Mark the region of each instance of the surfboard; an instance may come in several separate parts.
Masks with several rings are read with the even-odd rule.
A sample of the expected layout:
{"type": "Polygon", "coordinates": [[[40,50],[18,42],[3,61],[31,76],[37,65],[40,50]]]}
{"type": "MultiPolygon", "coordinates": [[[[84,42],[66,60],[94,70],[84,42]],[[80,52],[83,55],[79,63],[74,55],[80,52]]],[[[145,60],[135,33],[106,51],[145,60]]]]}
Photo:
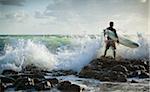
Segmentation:
{"type": "MultiPolygon", "coordinates": [[[[126,38],[120,35],[118,35],[119,41],[119,43],[123,45],[131,48],[135,48],[139,47],[138,43],[137,43],[126,38]]],[[[116,42],[117,42],[117,38],[115,36],[114,32],[113,32],[109,30],[105,29],[106,35],[107,35],[113,40],[116,42]]]]}

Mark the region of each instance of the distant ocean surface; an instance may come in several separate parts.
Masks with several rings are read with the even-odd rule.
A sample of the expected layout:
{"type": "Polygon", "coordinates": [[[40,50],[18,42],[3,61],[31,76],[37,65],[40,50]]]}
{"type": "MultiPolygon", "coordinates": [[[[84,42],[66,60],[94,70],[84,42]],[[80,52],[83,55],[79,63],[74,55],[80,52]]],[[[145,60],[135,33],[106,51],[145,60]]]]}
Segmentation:
{"type": "MultiPolygon", "coordinates": [[[[79,71],[93,59],[99,57],[103,54],[105,45],[103,39],[103,35],[0,35],[0,65],[1,71],[5,69],[12,69],[19,70],[26,66],[26,65],[33,64],[38,67],[49,70],[58,69],[70,70],[79,71]]],[[[121,57],[131,59],[148,59],[149,57],[149,43],[148,39],[144,36],[138,36],[134,35],[136,36],[129,36],[128,39],[131,39],[136,42],[140,45],[140,47],[133,49],[121,45],[117,45],[117,57],[121,57]]],[[[108,55],[112,56],[112,51],[110,50],[108,55]]]]}

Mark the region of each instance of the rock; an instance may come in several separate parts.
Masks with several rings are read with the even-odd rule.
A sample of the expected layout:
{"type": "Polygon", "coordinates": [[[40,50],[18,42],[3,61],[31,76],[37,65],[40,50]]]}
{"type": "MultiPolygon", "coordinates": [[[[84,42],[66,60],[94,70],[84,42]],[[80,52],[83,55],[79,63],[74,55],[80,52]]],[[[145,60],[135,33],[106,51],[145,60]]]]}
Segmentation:
{"type": "Polygon", "coordinates": [[[3,70],[2,75],[7,75],[18,74],[18,72],[14,70],[9,69],[7,70],[3,70]]]}
{"type": "Polygon", "coordinates": [[[60,83],[59,83],[57,87],[57,89],[62,90],[68,90],[69,86],[71,86],[71,82],[69,81],[64,81],[60,83]]]}
{"type": "Polygon", "coordinates": [[[127,82],[127,77],[124,73],[120,72],[119,73],[117,76],[118,78],[117,77],[117,82],[127,82]]]}
{"type": "Polygon", "coordinates": [[[145,72],[146,71],[141,71],[140,75],[139,73],[139,78],[150,78],[150,74],[145,72]]]}
{"type": "Polygon", "coordinates": [[[97,72],[96,70],[91,70],[93,69],[89,66],[85,66],[81,71],[80,70],[79,77],[92,78],[94,78],[94,75],[98,73],[97,72]]]}
{"type": "Polygon", "coordinates": [[[74,84],[70,84],[72,83],[68,81],[64,81],[60,83],[59,83],[57,88],[62,91],[67,92],[81,92],[85,89],[83,88],[82,88],[78,85],[74,84]]]}
{"type": "Polygon", "coordinates": [[[111,57],[100,57],[99,59],[95,59],[91,61],[88,65],[81,69],[81,71],[79,73],[79,77],[90,78],[98,79],[98,80],[102,81],[121,82],[125,82],[127,81],[127,77],[133,77],[148,78],[149,76],[148,69],[148,65],[147,61],[146,63],[141,60],[133,60],[120,58],[116,60],[115,60],[111,57]],[[139,72],[140,72],[142,71],[144,72],[140,74],[139,72]]]}
{"type": "Polygon", "coordinates": [[[112,67],[111,71],[114,71],[121,72],[125,74],[127,74],[128,71],[126,67],[122,65],[117,65],[113,67],[112,67]]]}
{"type": "Polygon", "coordinates": [[[35,78],[44,79],[45,79],[44,75],[36,74],[29,74],[20,73],[16,74],[10,75],[7,76],[16,80],[21,77],[24,78],[22,77],[27,77],[35,79],[35,78]]]}
{"type": "Polygon", "coordinates": [[[0,92],[4,92],[5,88],[4,84],[0,82],[0,92]]]}
{"type": "Polygon", "coordinates": [[[139,71],[134,71],[132,73],[131,71],[128,75],[128,78],[137,77],[139,76],[139,71]]]}
{"type": "Polygon", "coordinates": [[[2,83],[14,83],[15,81],[13,78],[1,75],[0,74],[0,79],[2,83]]]}
{"type": "Polygon", "coordinates": [[[81,92],[85,89],[83,87],[82,89],[79,85],[73,84],[71,84],[68,90],[70,90],[70,92],[81,92]]]}
{"type": "Polygon", "coordinates": [[[126,65],[127,70],[130,72],[136,71],[135,70],[132,64],[128,64],[130,65],[126,65]]]}
{"type": "Polygon", "coordinates": [[[51,76],[61,76],[72,75],[76,75],[77,73],[77,72],[70,70],[52,70],[51,72],[47,71],[44,72],[51,73],[51,76]]]}
{"type": "Polygon", "coordinates": [[[118,82],[126,82],[127,80],[127,76],[121,72],[112,71],[108,71],[110,72],[105,73],[101,79],[101,80],[105,81],[118,82]]]}
{"type": "Polygon", "coordinates": [[[52,87],[57,86],[55,85],[59,83],[58,79],[54,78],[45,79],[51,83],[52,87]]]}
{"type": "Polygon", "coordinates": [[[21,77],[17,79],[14,85],[15,85],[15,89],[16,91],[21,90],[32,89],[34,87],[34,83],[33,79],[32,79],[28,77],[22,77],[24,78],[21,77]]]}
{"type": "Polygon", "coordinates": [[[133,80],[132,79],[131,83],[139,83],[137,81],[133,80]]]}
{"type": "Polygon", "coordinates": [[[38,84],[38,83],[42,82],[42,79],[36,78],[33,79],[34,83],[34,84],[38,84]]]}
{"type": "Polygon", "coordinates": [[[133,67],[133,71],[140,70],[144,70],[145,71],[146,70],[144,66],[140,65],[133,65],[132,69],[133,67]]]}
{"type": "Polygon", "coordinates": [[[48,81],[43,81],[40,83],[35,85],[35,89],[39,91],[46,90],[50,90],[52,87],[51,83],[48,81]]]}

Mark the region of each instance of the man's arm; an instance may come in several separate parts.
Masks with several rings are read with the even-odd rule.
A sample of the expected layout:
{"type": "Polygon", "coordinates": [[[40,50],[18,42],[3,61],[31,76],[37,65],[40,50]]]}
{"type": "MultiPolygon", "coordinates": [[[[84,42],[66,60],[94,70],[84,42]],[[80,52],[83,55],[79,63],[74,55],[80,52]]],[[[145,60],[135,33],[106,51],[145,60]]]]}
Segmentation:
{"type": "Polygon", "coordinates": [[[106,34],[106,29],[102,30],[104,31],[104,38],[106,34]]]}

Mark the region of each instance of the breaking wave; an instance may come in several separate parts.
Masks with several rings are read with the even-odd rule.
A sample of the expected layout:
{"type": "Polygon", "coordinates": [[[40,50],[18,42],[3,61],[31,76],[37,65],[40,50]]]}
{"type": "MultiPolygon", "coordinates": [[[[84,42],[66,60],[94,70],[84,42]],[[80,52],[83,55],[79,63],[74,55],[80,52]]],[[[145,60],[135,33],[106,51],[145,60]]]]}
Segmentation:
{"type": "MultiPolygon", "coordinates": [[[[99,57],[103,54],[104,48],[104,46],[103,37],[99,35],[83,35],[74,36],[0,36],[0,51],[2,53],[0,57],[0,65],[1,71],[5,69],[14,69],[19,71],[20,70],[27,65],[33,64],[38,67],[41,68],[50,70],[57,69],[71,70],[78,71],[86,65],[93,59],[99,57]]],[[[138,48],[133,49],[120,45],[117,46],[117,54],[118,58],[120,56],[124,58],[138,59],[142,59],[149,58],[149,48],[148,39],[143,37],[142,35],[137,35],[139,36],[134,36],[136,42],[139,43],[140,47],[138,48]]],[[[111,50],[107,53],[110,53],[107,55],[111,55],[111,50]]]]}

